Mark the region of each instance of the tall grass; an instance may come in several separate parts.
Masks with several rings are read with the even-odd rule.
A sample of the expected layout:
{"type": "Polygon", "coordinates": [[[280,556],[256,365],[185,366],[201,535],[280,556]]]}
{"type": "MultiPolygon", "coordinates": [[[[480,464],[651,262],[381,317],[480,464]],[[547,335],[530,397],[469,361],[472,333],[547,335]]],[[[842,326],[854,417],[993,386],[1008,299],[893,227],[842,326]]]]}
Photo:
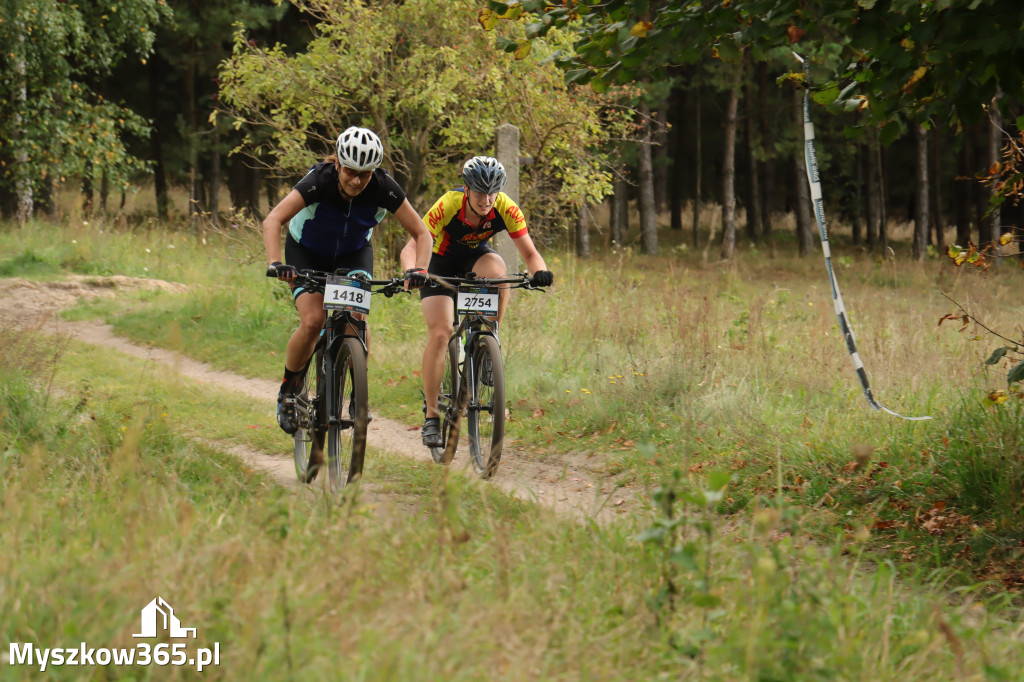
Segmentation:
{"type": "MultiPolygon", "coordinates": [[[[388,511],[366,506],[358,491],[342,502],[274,487],[232,458],[179,435],[204,419],[179,409],[163,384],[164,377],[71,348],[76,365],[108,362],[88,392],[69,383],[63,393],[47,395],[15,363],[0,359],[3,374],[0,487],[5,529],[0,535],[0,639],[46,647],[136,647],[140,609],[158,594],[171,604],[183,625],[198,628],[196,646],[220,645],[221,664],[203,671],[210,679],[611,680],[703,677],[709,679],[923,679],[954,674],[1009,680],[1024,661],[1014,618],[1000,602],[964,593],[961,605],[949,605],[941,594],[900,585],[888,568],[865,576],[843,556],[859,554],[858,541],[839,541],[824,550],[806,541],[794,511],[748,517],[731,529],[693,506],[682,511],[704,520],[678,538],[695,563],[676,562],[637,538],[642,519],[605,527],[574,522],[497,493],[492,487],[441,469],[396,460],[369,475],[403,501],[388,511]],[[669,577],[689,601],[670,608],[653,600],[669,577]],[[25,412],[19,405],[44,405],[46,409],[25,412]]],[[[193,679],[187,666],[153,669],[49,667],[53,679],[78,679],[83,675],[193,679]]],[[[14,666],[4,659],[4,679],[35,679],[39,666],[14,666]]]]}
{"type": "MultiPolygon", "coordinates": [[[[722,510],[740,510],[777,487],[781,460],[782,491],[789,501],[815,510],[823,539],[847,533],[854,524],[870,528],[874,538],[868,546],[900,564],[946,567],[966,558],[964,545],[976,546],[967,521],[937,526],[916,510],[946,507],[993,535],[1001,554],[970,557],[966,566],[984,578],[986,561],[1004,561],[1021,534],[1013,468],[997,463],[1020,458],[1021,413],[1012,404],[981,408],[981,398],[1005,379],[980,369],[991,348],[984,333],[936,323],[953,307],[943,294],[966,306],[991,328],[1013,330],[1021,318],[1017,299],[1024,273],[1007,267],[987,275],[955,269],[944,261],[911,262],[901,248],[877,257],[835,240],[833,257],[862,357],[877,400],[906,416],[931,415],[931,422],[906,422],[868,408],[835,320],[828,283],[820,256],[800,259],[749,247],[732,263],[710,263],[680,244],[662,258],[641,257],[626,249],[584,261],[567,254],[547,253],[557,284],[548,294],[517,292],[502,332],[508,379],[509,439],[544,459],[582,453],[591,467],[640,492],[680,467],[697,479],[709,468],[728,468],[736,474],[722,510]],[[853,451],[872,453],[860,463],[853,451]]],[[[258,234],[243,231],[204,238],[150,228],[111,232],[108,225],[0,232],[7,272],[26,274],[38,259],[51,268],[116,262],[126,272],[187,282],[185,295],[155,294],[93,304],[76,315],[100,315],[136,341],[175,348],[222,368],[251,376],[278,377],[285,341],[296,321],[285,287],[263,277],[258,234]]],[[[416,423],[421,419],[418,372],[424,331],[416,296],[375,301],[372,314],[371,395],[374,411],[416,423]]],[[[378,262],[378,274],[395,272],[395,263],[378,262]]]]}

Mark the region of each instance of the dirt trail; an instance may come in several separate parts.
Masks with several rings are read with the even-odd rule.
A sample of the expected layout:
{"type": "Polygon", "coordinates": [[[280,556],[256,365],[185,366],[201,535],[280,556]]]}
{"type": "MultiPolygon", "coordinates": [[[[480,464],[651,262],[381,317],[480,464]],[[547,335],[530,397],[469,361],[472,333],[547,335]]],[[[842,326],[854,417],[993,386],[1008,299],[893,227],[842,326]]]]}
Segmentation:
{"type": "MultiPolygon", "coordinates": [[[[46,331],[69,335],[76,339],[150,362],[171,366],[183,376],[267,402],[268,412],[272,409],[278,386],[276,381],[247,378],[218,370],[173,351],[135,345],[116,335],[108,325],[95,322],[71,322],[60,319],[56,312],[79,301],[114,295],[126,289],[146,288],[180,292],[186,288],[182,284],[120,277],[74,277],[58,282],[41,282],[19,279],[0,280],[0,327],[36,327],[46,331]]],[[[636,509],[640,503],[637,491],[618,487],[588,466],[586,456],[536,459],[528,453],[506,447],[499,470],[488,483],[522,499],[532,500],[561,512],[605,522],[636,509]]],[[[425,466],[436,466],[420,442],[418,428],[376,415],[369,428],[368,440],[371,448],[398,454],[423,462],[425,466]]],[[[282,438],[282,451],[278,453],[255,452],[236,444],[214,444],[220,449],[243,459],[249,466],[264,471],[276,481],[290,487],[300,487],[296,480],[290,452],[282,438]]],[[[453,467],[466,465],[465,447],[461,445],[453,467]]],[[[364,491],[371,496],[381,494],[371,480],[365,480],[364,491]]]]}

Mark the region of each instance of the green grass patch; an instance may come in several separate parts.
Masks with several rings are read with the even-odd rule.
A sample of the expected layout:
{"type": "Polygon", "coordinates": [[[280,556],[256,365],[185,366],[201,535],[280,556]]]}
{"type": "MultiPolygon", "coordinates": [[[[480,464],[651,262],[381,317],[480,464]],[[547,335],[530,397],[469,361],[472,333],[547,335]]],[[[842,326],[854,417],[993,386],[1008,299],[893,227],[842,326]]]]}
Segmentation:
{"type": "MultiPolygon", "coordinates": [[[[0,537],[0,634],[9,642],[47,647],[135,648],[141,608],[159,595],[172,605],[183,626],[198,628],[196,646],[219,646],[222,661],[202,674],[212,679],[400,679],[404,680],[641,679],[704,677],[712,679],[917,679],[962,674],[1009,680],[1024,662],[1013,613],[1002,602],[964,592],[959,605],[944,605],[941,594],[900,583],[886,566],[866,575],[845,558],[862,552],[856,540],[821,548],[805,541],[799,514],[785,508],[723,523],[697,495],[701,486],[674,479],[676,505],[668,513],[604,527],[578,523],[504,495],[488,484],[432,465],[374,456],[367,478],[382,490],[375,497],[355,488],[343,499],[277,487],[230,456],[197,443],[192,432],[237,428],[249,418],[243,401],[191,386],[170,390],[163,371],[111,358],[112,354],[71,346],[56,369],[54,391],[46,392],[9,353],[1,363],[0,424],[0,498],[7,530],[0,537]]],[[[78,679],[85,674],[191,679],[189,667],[94,669],[51,666],[46,674],[54,679],[78,679]]],[[[43,337],[5,335],[5,345],[45,365],[43,337]]],[[[39,667],[4,665],[4,679],[37,678],[39,667]]]]}
{"type": "MultiPolygon", "coordinates": [[[[936,324],[953,306],[942,294],[966,303],[990,328],[1012,330],[1020,321],[1007,303],[1024,284],[1024,274],[1006,267],[993,277],[951,270],[944,261],[917,263],[865,256],[839,243],[833,256],[861,354],[877,400],[904,415],[932,415],[931,422],[908,422],[868,409],[836,321],[827,279],[820,258],[775,257],[750,249],[729,264],[705,263],[684,249],[669,257],[645,258],[624,251],[581,261],[564,254],[547,254],[558,283],[548,294],[517,292],[502,331],[509,401],[508,441],[541,459],[583,454],[596,471],[636,491],[655,485],[677,470],[698,481],[710,470],[729,469],[734,477],[718,508],[722,513],[753,511],[766,494],[812,512],[803,527],[825,545],[867,530],[864,550],[873,560],[890,561],[902,572],[963,571],[954,581],[995,580],[1011,590],[1020,589],[1012,567],[1020,560],[1020,412],[1013,403],[983,408],[981,399],[1006,380],[999,372],[981,373],[991,348],[982,332],[936,324]]],[[[48,242],[89,262],[122,262],[126,273],[146,273],[189,284],[187,294],[141,293],[93,304],[72,314],[101,317],[134,341],[168,347],[242,375],[277,379],[296,316],[285,286],[263,278],[258,234],[192,236],[153,229],[104,234],[67,228],[48,242]],[[100,255],[108,240],[116,244],[114,256],[100,255]]],[[[425,332],[416,296],[373,301],[370,398],[375,412],[418,426],[422,419],[419,368],[425,332]]],[[[46,243],[13,230],[0,238],[42,254],[46,243]]],[[[252,423],[272,426],[272,416],[253,414],[252,423]]],[[[378,263],[379,275],[394,272],[394,264],[378,263]]],[[[254,428],[247,438],[262,438],[265,432],[254,428]]]]}

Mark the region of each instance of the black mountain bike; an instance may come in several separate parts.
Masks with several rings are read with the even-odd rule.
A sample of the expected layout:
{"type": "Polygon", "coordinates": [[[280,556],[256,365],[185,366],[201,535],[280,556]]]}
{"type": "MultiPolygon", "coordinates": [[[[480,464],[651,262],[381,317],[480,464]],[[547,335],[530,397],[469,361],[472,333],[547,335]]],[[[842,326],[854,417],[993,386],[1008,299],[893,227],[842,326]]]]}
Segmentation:
{"type": "Polygon", "coordinates": [[[432,277],[430,281],[456,288],[455,325],[447,346],[438,403],[438,408],[442,418],[441,432],[444,446],[429,448],[435,463],[450,464],[457,449],[463,415],[466,420],[471,462],[476,473],[485,478],[491,477],[499,465],[503,446],[506,398],[504,367],[495,322],[498,306],[498,291],[500,287],[538,290],[529,283],[529,273],[523,273],[492,279],[478,278],[469,273],[464,278],[432,277]]]}
{"type": "MultiPolygon", "coordinates": [[[[388,298],[404,290],[402,279],[376,280],[347,276],[347,269],[331,273],[313,270],[300,270],[294,284],[309,291],[324,294],[324,307],[328,312],[323,329],[312,356],[303,371],[299,393],[285,400],[293,406],[298,428],[294,435],[294,455],[297,477],[307,484],[316,478],[323,463],[325,440],[327,447],[327,467],[332,491],[337,491],[360,477],[363,467],[369,418],[367,375],[366,321],[355,317],[356,313],[369,314],[371,294],[382,293],[388,298]]],[[[270,267],[267,272],[267,277],[277,277],[276,268],[270,267]]]]}

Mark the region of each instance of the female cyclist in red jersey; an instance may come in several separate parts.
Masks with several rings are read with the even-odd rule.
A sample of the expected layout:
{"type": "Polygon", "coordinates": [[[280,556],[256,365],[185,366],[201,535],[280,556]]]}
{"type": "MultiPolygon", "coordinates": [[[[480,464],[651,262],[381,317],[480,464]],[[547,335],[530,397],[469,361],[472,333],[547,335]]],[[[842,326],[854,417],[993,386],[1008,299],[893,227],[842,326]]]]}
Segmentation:
{"type": "MultiPolygon", "coordinates": [[[[432,275],[459,277],[471,272],[482,278],[500,278],[507,273],[505,261],[488,245],[492,236],[503,230],[508,232],[526,265],[534,285],[549,286],[554,279],[528,233],[525,218],[517,204],[502,191],[507,178],[504,166],[492,157],[476,156],[465,163],[462,174],[464,185],[443,194],[423,218],[433,238],[432,253],[427,270],[432,275]]],[[[422,367],[426,408],[425,420],[421,433],[423,444],[429,447],[441,447],[440,417],[437,406],[439,389],[444,368],[444,354],[454,323],[454,294],[442,287],[424,287],[420,289],[422,311],[429,330],[422,367]]],[[[417,254],[416,243],[410,239],[401,252],[402,268],[413,268],[417,254]]],[[[499,327],[508,301],[509,291],[503,288],[499,293],[498,321],[499,327]]]]}

